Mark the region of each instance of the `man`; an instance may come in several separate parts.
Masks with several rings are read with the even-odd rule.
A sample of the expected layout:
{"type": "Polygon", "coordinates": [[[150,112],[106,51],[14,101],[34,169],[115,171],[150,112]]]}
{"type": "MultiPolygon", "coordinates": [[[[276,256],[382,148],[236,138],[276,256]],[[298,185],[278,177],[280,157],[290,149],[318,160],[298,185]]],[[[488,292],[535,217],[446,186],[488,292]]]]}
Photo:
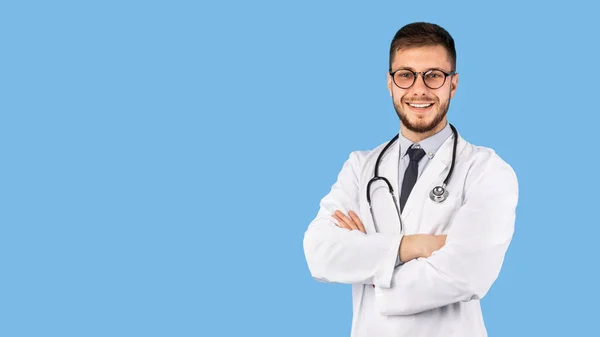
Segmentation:
{"type": "Polygon", "coordinates": [[[329,193],[321,200],[319,212],[306,231],[303,244],[308,267],[313,277],[324,282],[352,284],[353,313],[352,337],[449,336],[474,337],[487,335],[479,303],[498,276],[513,234],[518,194],[518,183],[514,170],[491,149],[471,144],[464,140],[447,121],[446,115],[458,85],[454,40],[446,30],[434,24],[414,23],[401,28],[393,38],[390,50],[390,69],[387,80],[387,86],[400,121],[399,137],[370,151],[355,151],[350,154],[329,193]]]}

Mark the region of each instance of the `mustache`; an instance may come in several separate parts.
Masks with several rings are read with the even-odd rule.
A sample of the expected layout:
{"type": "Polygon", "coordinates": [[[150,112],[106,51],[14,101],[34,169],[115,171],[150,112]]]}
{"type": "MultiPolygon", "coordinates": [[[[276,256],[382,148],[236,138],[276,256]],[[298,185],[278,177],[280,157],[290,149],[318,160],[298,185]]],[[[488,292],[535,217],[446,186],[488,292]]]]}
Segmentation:
{"type": "Polygon", "coordinates": [[[435,103],[436,101],[435,99],[427,98],[424,98],[420,99],[404,99],[403,102],[406,103],[435,103]]]}

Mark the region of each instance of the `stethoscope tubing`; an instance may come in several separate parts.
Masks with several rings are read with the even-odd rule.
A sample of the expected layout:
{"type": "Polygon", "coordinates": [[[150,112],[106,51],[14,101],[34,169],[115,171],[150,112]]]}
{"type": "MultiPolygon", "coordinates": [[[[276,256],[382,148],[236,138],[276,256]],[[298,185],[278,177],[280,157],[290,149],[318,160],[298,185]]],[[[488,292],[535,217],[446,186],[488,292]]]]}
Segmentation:
{"type": "MultiPolygon", "coordinates": [[[[386,145],[380,153],[376,161],[374,169],[374,175],[367,184],[366,191],[367,202],[368,202],[372,218],[375,225],[375,219],[373,213],[370,192],[371,184],[380,180],[385,182],[392,197],[400,220],[400,232],[401,234],[403,229],[399,207],[395,196],[393,187],[387,178],[379,176],[378,171],[380,162],[383,156],[393,143],[399,138],[399,134],[396,134],[386,145]]],[[[458,139],[458,133],[455,127],[451,123],[450,125],[454,137],[453,142],[452,160],[450,168],[441,186],[435,186],[430,192],[429,196],[432,201],[440,203],[445,201],[448,195],[446,187],[453,172],[455,164],[458,139]]]]}

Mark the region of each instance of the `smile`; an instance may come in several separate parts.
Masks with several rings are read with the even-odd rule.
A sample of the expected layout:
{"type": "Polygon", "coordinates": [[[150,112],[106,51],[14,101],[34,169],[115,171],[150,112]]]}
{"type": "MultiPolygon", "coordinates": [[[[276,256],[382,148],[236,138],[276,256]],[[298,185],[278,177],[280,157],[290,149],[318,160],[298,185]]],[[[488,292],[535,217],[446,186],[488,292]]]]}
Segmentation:
{"type": "Polygon", "coordinates": [[[421,103],[423,104],[417,103],[408,103],[409,106],[416,108],[427,108],[433,105],[433,103],[421,103]]]}

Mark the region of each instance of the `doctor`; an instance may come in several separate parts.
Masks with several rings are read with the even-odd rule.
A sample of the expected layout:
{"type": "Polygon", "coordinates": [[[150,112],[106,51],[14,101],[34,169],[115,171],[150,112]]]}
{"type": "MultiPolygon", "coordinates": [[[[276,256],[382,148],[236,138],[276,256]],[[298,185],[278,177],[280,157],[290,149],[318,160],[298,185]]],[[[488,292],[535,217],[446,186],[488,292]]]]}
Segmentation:
{"type": "Polygon", "coordinates": [[[303,243],[306,260],[312,277],[323,282],[352,284],[353,314],[351,336],[356,337],[426,337],[443,336],[478,337],[487,336],[480,302],[499,275],[504,257],[513,235],[518,195],[518,183],[513,169],[490,148],[473,145],[462,138],[446,118],[451,98],[455,95],[458,84],[454,41],[447,31],[438,25],[426,23],[413,23],[401,28],[393,38],[390,50],[390,69],[387,79],[387,86],[400,121],[399,136],[371,150],[351,152],[329,193],[321,201],[318,213],[305,232],[303,243]]]}

